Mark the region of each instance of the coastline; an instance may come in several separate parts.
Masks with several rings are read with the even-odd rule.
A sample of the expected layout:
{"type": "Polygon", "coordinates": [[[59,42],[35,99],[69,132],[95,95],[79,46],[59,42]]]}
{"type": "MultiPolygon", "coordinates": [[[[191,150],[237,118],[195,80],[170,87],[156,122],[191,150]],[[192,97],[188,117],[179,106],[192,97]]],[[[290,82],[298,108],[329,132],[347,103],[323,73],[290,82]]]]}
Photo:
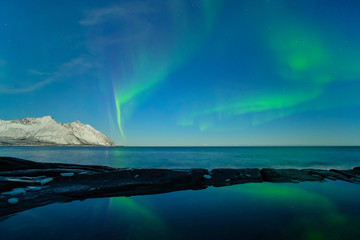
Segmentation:
{"type": "Polygon", "coordinates": [[[360,184],[360,166],[347,170],[296,169],[250,168],[237,169],[223,168],[210,170],[206,169],[155,169],[112,168],[104,166],[55,163],[43,163],[8,157],[0,157],[0,218],[19,212],[36,207],[58,202],[66,202],[91,198],[97,198],[119,196],[130,196],[155,194],[185,190],[200,190],[211,186],[220,187],[238,184],[267,182],[274,183],[297,183],[307,181],[323,182],[328,181],[344,181],[356,184],[360,184]]]}

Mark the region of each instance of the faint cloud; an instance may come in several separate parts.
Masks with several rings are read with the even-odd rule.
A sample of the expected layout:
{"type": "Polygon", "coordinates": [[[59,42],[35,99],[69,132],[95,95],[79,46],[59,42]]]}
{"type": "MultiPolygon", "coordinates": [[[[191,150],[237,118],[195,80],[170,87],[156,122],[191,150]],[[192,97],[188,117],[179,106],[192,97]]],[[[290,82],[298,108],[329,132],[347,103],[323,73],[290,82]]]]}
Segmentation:
{"type": "Polygon", "coordinates": [[[13,88],[9,88],[5,86],[1,85],[0,86],[0,93],[10,94],[14,94],[21,93],[31,92],[35,90],[39,89],[45,86],[54,81],[54,79],[52,78],[48,78],[44,80],[36,83],[30,86],[25,87],[13,88]]]}
{"type": "Polygon", "coordinates": [[[157,12],[159,8],[163,7],[163,3],[156,7],[152,6],[157,3],[151,5],[147,2],[137,1],[130,2],[108,7],[95,9],[85,12],[84,17],[78,23],[85,27],[91,28],[95,31],[97,30],[96,26],[101,26],[105,29],[108,25],[112,30],[105,32],[101,31],[101,34],[95,33],[93,38],[90,38],[88,42],[90,52],[95,53],[105,47],[116,45],[119,47],[123,47],[125,41],[127,46],[130,44],[134,44],[138,41],[146,41],[153,31],[153,26],[151,22],[151,15],[157,12]]]}
{"type": "MultiPolygon", "coordinates": [[[[143,1],[134,1],[114,6],[95,9],[85,12],[84,18],[77,23],[85,27],[90,27],[111,21],[117,23],[118,28],[109,35],[96,36],[94,39],[90,40],[89,49],[88,48],[90,54],[97,53],[95,50],[127,40],[142,39],[144,35],[148,32],[151,26],[148,20],[149,14],[155,13],[155,8],[147,2],[143,1]]],[[[27,74],[33,79],[38,78],[38,80],[34,82],[28,80],[20,81],[16,83],[13,82],[11,86],[0,83],[0,93],[9,94],[14,94],[31,92],[42,88],[54,82],[60,81],[78,75],[82,74],[90,69],[99,67],[97,60],[89,55],[84,55],[73,59],[58,66],[57,71],[53,72],[45,72],[34,69],[27,70],[27,74]]],[[[1,59],[0,60],[0,67],[8,62],[1,59]]]]}
{"type": "Polygon", "coordinates": [[[56,72],[52,75],[57,78],[66,77],[70,77],[74,75],[82,74],[83,73],[87,70],[91,68],[96,66],[95,62],[89,60],[89,57],[84,56],[80,56],[82,57],[75,58],[70,61],[63,64],[58,67],[59,71],[56,72]]]}
{"type": "Polygon", "coordinates": [[[129,2],[131,3],[123,4],[120,6],[115,6],[104,8],[97,9],[89,11],[85,14],[85,18],[79,21],[79,24],[87,26],[96,25],[110,20],[123,19],[127,20],[128,19],[132,20],[143,14],[150,13],[156,11],[148,3],[144,2],[129,2]]]}
{"type": "Polygon", "coordinates": [[[85,18],[79,21],[80,24],[89,26],[90,25],[95,25],[106,21],[112,19],[126,16],[130,13],[124,9],[117,7],[113,8],[106,8],[94,10],[87,13],[85,18]]]}
{"type": "Polygon", "coordinates": [[[75,58],[63,64],[58,67],[58,71],[51,73],[46,73],[35,70],[29,70],[28,73],[39,76],[44,76],[48,75],[49,76],[37,82],[30,85],[15,87],[11,87],[5,86],[0,84],[0,93],[9,94],[14,94],[30,92],[43,88],[43,87],[52,83],[58,81],[78,75],[83,73],[89,69],[95,66],[91,61],[90,62],[86,56],[80,56],[82,57],[75,58]]]}
{"type": "Polygon", "coordinates": [[[43,72],[38,71],[33,69],[29,69],[28,72],[30,75],[34,75],[41,76],[49,75],[49,73],[43,72]]]}

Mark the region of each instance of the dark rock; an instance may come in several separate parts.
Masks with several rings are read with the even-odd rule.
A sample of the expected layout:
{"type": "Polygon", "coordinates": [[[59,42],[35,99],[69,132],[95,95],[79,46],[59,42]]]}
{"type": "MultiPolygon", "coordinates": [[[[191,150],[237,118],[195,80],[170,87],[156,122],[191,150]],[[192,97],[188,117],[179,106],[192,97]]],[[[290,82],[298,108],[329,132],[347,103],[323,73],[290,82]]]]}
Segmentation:
{"type": "Polygon", "coordinates": [[[54,163],[45,163],[30,161],[17,158],[7,157],[0,157],[0,175],[2,171],[14,171],[18,170],[39,169],[57,169],[61,168],[66,169],[79,169],[98,172],[117,170],[117,169],[105,166],[87,165],[68,164],[54,163]]]}
{"type": "Polygon", "coordinates": [[[210,173],[211,178],[207,181],[212,185],[216,187],[243,183],[258,182],[262,182],[263,180],[259,169],[213,169],[210,173]]]}
{"type": "Polygon", "coordinates": [[[311,172],[303,170],[293,169],[273,169],[265,168],[260,171],[263,179],[266,182],[272,182],[276,183],[287,182],[294,182],[313,181],[320,181],[324,179],[321,175],[314,174],[311,172]]]}
{"type": "Polygon", "coordinates": [[[322,180],[326,180],[327,179],[335,181],[336,180],[343,180],[341,174],[336,174],[338,173],[331,172],[327,170],[311,169],[305,169],[301,171],[304,171],[308,173],[313,176],[317,177],[322,180]]]}
{"type": "Polygon", "coordinates": [[[360,181],[360,173],[354,170],[341,170],[331,169],[330,172],[333,172],[342,175],[342,176],[338,178],[345,181],[356,183],[359,183],[360,181]]]}
{"type": "Polygon", "coordinates": [[[285,183],[309,181],[340,180],[355,183],[360,183],[360,167],[352,170],[286,169],[214,169],[210,171],[203,169],[172,170],[168,169],[118,169],[101,166],[49,163],[41,163],[14,158],[0,157],[0,220],[14,213],[40,206],[58,202],[65,202],[90,198],[154,194],[191,189],[195,190],[213,186],[217,187],[243,183],[257,183],[262,182],[285,183]],[[9,198],[16,198],[18,202],[8,202],[9,198]]]}
{"type": "Polygon", "coordinates": [[[61,169],[32,169],[26,170],[6,171],[0,172],[0,176],[11,177],[24,177],[22,176],[31,177],[41,176],[56,177],[61,176],[61,174],[66,173],[83,174],[92,172],[94,171],[90,171],[79,169],[63,169],[59,168],[61,169]]]}
{"type": "Polygon", "coordinates": [[[34,186],[42,184],[38,181],[34,181],[22,179],[18,179],[6,178],[0,177],[0,193],[6,192],[16,188],[25,188],[29,186],[34,186]]]}
{"type": "Polygon", "coordinates": [[[11,197],[0,194],[0,217],[39,206],[57,202],[65,202],[90,198],[117,196],[127,196],[164,193],[174,191],[193,189],[202,189],[207,187],[204,183],[204,175],[208,174],[208,171],[203,169],[178,170],[158,169],[130,169],[128,170],[121,170],[97,173],[75,175],[71,177],[57,177],[47,184],[43,185],[41,190],[32,191],[28,191],[24,194],[17,194],[16,196],[19,200],[19,204],[10,204],[6,201],[11,197]]]}

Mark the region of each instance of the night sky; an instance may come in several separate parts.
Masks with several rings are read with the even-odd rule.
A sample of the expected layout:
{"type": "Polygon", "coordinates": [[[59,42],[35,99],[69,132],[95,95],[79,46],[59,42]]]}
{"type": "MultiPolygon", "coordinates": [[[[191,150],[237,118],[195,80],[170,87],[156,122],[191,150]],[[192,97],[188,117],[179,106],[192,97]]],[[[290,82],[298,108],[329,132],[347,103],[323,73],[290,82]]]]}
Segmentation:
{"type": "Polygon", "coordinates": [[[205,0],[93,1],[39,1],[1,0],[0,5],[0,119],[7,120],[50,115],[60,122],[80,121],[91,125],[107,135],[119,144],[130,145],[228,145],[232,146],[267,145],[360,145],[360,2],[351,0],[251,0],[241,1],[205,0]]]}

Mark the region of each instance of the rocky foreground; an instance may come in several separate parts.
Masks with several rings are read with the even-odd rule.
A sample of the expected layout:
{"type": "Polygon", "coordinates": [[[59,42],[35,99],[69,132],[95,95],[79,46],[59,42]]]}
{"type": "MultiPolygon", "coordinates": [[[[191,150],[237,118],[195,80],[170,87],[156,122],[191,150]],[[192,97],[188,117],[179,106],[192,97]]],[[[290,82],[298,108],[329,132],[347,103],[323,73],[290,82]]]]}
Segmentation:
{"type": "Polygon", "coordinates": [[[42,163],[7,157],[0,157],[0,219],[15,213],[40,206],[58,202],[65,202],[90,198],[155,194],[190,189],[194,190],[207,188],[209,186],[221,187],[235,184],[268,182],[277,183],[294,183],[308,181],[340,180],[352,183],[360,183],[360,166],[350,170],[288,169],[272,169],[268,168],[260,169],[215,169],[211,170],[199,169],[172,170],[168,169],[119,169],[102,166],[78,165],[50,163],[42,163]]]}

